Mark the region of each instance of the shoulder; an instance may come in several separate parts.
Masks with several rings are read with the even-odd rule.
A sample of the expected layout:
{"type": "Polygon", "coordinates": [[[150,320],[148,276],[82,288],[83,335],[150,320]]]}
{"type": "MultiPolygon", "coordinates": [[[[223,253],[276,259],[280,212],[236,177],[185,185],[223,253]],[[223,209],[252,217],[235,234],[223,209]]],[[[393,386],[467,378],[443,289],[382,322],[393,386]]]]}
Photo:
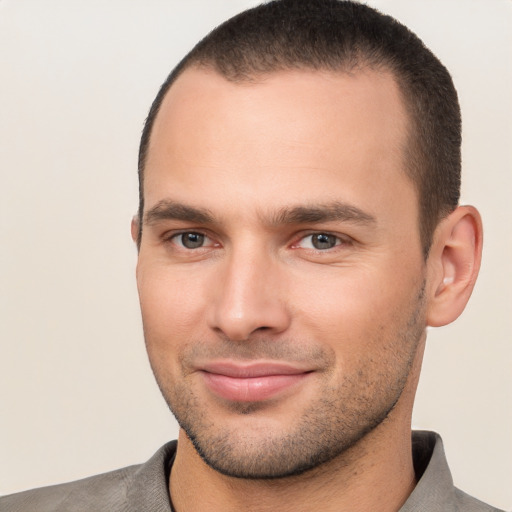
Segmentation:
{"type": "Polygon", "coordinates": [[[126,493],[129,483],[139,466],[131,466],[126,468],[67,483],[40,488],[14,494],[0,498],[0,512],[28,512],[65,511],[70,512],[90,510],[91,506],[95,510],[123,511],[128,509],[124,505],[126,501],[126,493]]]}
{"type": "Polygon", "coordinates": [[[6,496],[0,498],[0,512],[132,512],[136,510],[161,510],[170,511],[168,487],[168,476],[176,449],[176,442],[171,442],[161,447],[145,464],[135,465],[83,479],[63,484],[40,488],[6,496]]]}
{"type": "Polygon", "coordinates": [[[457,488],[455,488],[455,494],[457,502],[458,508],[462,512],[505,512],[500,509],[496,508],[477,499],[469,495],[457,488]]]}

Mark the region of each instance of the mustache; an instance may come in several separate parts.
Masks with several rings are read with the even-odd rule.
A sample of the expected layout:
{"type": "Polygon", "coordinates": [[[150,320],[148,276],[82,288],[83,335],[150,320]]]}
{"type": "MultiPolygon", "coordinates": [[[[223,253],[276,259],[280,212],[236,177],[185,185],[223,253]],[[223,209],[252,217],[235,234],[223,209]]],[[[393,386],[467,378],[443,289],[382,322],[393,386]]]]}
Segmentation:
{"type": "Polygon", "coordinates": [[[286,339],[277,340],[263,337],[243,341],[235,341],[227,339],[219,339],[212,341],[198,341],[185,345],[179,357],[182,368],[191,368],[208,361],[228,359],[237,362],[247,362],[263,360],[301,364],[310,364],[320,368],[324,368],[331,365],[336,357],[333,349],[310,342],[286,339]]]}

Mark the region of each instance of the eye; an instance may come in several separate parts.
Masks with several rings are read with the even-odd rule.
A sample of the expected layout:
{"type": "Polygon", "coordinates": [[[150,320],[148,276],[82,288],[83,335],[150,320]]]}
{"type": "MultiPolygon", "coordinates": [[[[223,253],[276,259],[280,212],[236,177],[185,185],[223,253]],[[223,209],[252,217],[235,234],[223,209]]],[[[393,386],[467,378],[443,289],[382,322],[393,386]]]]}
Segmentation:
{"type": "Polygon", "coordinates": [[[327,233],[313,233],[301,239],[297,245],[299,247],[307,249],[322,250],[326,250],[331,249],[341,244],[342,240],[338,237],[334,235],[327,233]]]}
{"type": "Polygon", "coordinates": [[[195,249],[203,247],[207,244],[211,244],[211,240],[205,235],[201,233],[195,232],[183,232],[185,233],[180,233],[172,237],[173,242],[179,246],[188,249],[195,249]]]}

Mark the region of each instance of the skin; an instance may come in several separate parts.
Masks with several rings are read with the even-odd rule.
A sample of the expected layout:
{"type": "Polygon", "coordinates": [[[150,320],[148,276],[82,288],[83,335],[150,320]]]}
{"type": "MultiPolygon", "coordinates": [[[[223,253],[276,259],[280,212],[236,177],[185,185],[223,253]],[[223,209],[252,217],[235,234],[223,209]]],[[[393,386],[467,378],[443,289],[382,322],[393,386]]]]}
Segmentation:
{"type": "MultiPolygon", "coordinates": [[[[145,177],[145,209],[137,275],[148,355],[159,386],[182,428],[170,480],[171,497],[176,510],[310,510],[322,502],[322,510],[398,510],[415,485],[410,442],[410,417],[423,354],[426,324],[441,325],[453,320],[464,308],[477,274],[481,244],[481,225],[477,211],[470,207],[460,207],[438,225],[428,261],[424,260],[419,233],[417,190],[404,172],[408,120],[397,85],[389,73],[366,70],[352,74],[297,71],[277,72],[251,83],[234,84],[210,70],[192,68],[183,73],[168,93],[153,129],[145,177]],[[226,364],[283,363],[303,372],[302,377],[270,396],[251,400],[251,391],[231,397],[220,396],[209,383],[208,363],[226,364]],[[319,233],[326,244],[319,249],[312,244],[319,233]]],[[[131,232],[136,239],[138,224],[134,220],[131,232]]]]}

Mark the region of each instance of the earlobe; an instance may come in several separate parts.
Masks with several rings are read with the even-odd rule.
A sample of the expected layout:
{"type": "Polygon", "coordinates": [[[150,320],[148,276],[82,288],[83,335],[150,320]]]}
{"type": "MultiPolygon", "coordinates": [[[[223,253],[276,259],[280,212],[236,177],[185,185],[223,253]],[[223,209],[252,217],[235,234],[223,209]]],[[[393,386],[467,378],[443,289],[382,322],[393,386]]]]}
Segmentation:
{"type": "Polygon", "coordinates": [[[431,326],[441,326],[453,322],[463,311],[471,295],[478,273],[480,266],[482,247],[482,224],[479,212],[473,206],[460,206],[440,222],[435,232],[428,263],[429,273],[429,302],[427,312],[427,323],[431,326]]]}
{"type": "Polygon", "coordinates": [[[137,244],[138,239],[139,227],[139,220],[137,215],[134,215],[131,221],[131,236],[133,241],[137,244]]]}

